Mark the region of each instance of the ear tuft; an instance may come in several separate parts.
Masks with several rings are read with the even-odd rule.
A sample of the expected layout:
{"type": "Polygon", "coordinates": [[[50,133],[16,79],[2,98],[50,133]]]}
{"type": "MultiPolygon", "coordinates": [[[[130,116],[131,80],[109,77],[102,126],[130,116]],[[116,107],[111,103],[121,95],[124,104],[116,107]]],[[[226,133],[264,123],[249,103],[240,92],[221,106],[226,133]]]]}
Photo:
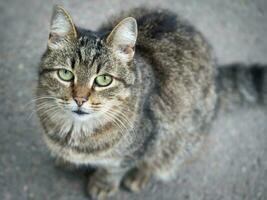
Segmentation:
{"type": "Polygon", "coordinates": [[[135,19],[131,17],[128,17],[121,21],[112,31],[107,38],[106,42],[108,46],[112,47],[112,48],[117,56],[122,60],[126,62],[128,62],[133,59],[137,37],[138,31],[137,27],[137,23],[135,19]]]}
{"type": "Polygon", "coordinates": [[[53,12],[51,20],[50,31],[48,46],[52,48],[59,48],[63,46],[66,41],[73,41],[76,37],[77,39],[77,34],[75,26],[70,16],[64,8],[58,5],[57,5],[53,7],[53,12]]]}

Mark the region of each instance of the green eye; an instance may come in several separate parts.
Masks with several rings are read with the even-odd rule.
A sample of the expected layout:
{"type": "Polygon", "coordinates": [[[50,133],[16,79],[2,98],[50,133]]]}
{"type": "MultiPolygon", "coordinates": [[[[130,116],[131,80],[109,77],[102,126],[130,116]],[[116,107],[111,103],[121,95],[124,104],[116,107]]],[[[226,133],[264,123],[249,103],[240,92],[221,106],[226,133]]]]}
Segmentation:
{"type": "Polygon", "coordinates": [[[64,69],[60,69],[59,71],[58,69],[58,74],[59,78],[63,80],[64,81],[69,81],[73,80],[74,76],[72,72],[68,70],[64,69]]]}
{"type": "Polygon", "coordinates": [[[97,76],[95,79],[95,82],[98,86],[103,87],[105,87],[111,84],[113,79],[112,76],[108,75],[99,75],[101,76],[97,76]]]}

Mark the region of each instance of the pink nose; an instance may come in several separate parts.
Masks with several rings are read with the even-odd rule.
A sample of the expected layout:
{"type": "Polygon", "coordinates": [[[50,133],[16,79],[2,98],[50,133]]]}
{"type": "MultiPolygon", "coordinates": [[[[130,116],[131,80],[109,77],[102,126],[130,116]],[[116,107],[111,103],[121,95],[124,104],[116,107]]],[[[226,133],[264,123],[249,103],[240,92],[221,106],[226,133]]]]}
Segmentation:
{"type": "Polygon", "coordinates": [[[83,104],[84,103],[88,100],[88,98],[82,97],[75,97],[74,99],[78,106],[81,107],[83,104]]]}

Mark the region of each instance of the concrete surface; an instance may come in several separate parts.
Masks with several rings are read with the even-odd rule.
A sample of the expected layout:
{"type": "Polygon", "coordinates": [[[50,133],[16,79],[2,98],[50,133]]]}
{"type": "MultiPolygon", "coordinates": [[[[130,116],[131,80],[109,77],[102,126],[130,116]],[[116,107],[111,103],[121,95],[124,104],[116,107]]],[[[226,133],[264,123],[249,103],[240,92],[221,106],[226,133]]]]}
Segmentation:
{"type": "MultiPolygon", "coordinates": [[[[191,0],[152,0],[148,2],[144,0],[112,0],[92,1],[77,0],[73,1],[9,0],[0,0],[0,161],[0,200],[83,200],[88,199],[85,193],[86,171],[67,172],[54,167],[53,161],[41,138],[41,129],[30,102],[33,98],[37,77],[37,66],[40,57],[45,48],[52,5],[56,3],[61,3],[70,11],[76,23],[84,27],[95,29],[112,14],[116,14],[118,11],[144,4],[154,6],[169,8],[190,21],[203,32],[213,46],[220,64],[227,64],[235,62],[241,62],[246,64],[255,63],[267,64],[267,41],[266,37],[267,29],[267,0],[223,0],[203,0],[199,1],[191,0]]],[[[154,183],[144,191],[139,194],[132,194],[122,191],[112,199],[117,199],[190,200],[267,200],[267,109],[258,105],[242,106],[234,105],[229,109],[221,110],[213,126],[206,150],[194,161],[181,169],[178,179],[168,184],[154,183]]]]}

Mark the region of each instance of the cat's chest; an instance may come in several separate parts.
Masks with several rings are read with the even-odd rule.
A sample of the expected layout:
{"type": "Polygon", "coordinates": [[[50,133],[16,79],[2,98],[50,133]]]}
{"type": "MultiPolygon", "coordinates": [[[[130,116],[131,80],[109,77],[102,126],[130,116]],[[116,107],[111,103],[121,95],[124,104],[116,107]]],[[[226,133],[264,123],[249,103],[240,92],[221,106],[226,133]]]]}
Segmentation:
{"type": "Polygon", "coordinates": [[[121,161],[120,157],[115,155],[111,152],[90,153],[79,151],[78,151],[68,146],[63,147],[49,139],[48,137],[45,137],[45,140],[49,148],[52,152],[53,154],[62,158],[72,163],[79,165],[85,165],[106,166],[112,166],[116,167],[120,165],[121,161]]]}
{"type": "Polygon", "coordinates": [[[76,152],[70,149],[65,149],[65,151],[63,153],[64,156],[66,160],[67,160],[78,165],[86,165],[105,166],[112,166],[116,167],[120,165],[121,161],[122,160],[117,158],[117,157],[109,155],[109,154],[97,155],[89,154],[78,152],[76,152]]]}

